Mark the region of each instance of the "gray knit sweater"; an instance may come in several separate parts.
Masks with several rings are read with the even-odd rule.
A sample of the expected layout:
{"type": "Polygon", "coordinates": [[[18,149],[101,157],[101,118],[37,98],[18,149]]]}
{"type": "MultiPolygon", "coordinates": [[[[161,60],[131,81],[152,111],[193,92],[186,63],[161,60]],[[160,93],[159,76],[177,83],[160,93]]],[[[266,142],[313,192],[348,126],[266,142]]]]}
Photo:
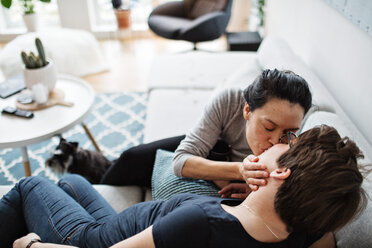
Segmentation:
{"type": "Polygon", "coordinates": [[[227,89],[218,94],[206,107],[202,117],[196,126],[188,132],[185,138],[180,144],[177,149],[173,161],[174,172],[176,176],[182,177],[181,171],[187,159],[193,156],[198,156],[206,158],[218,139],[220,137],[230,145],[231,145],[231,161],[235,162],[239,161],[242,162],[245,157],[252,153],[246,140],[245,129],[246,121],[243,116],[243,110],[245,102],[243,95],[243,91],[239,89],[227,89]]]}

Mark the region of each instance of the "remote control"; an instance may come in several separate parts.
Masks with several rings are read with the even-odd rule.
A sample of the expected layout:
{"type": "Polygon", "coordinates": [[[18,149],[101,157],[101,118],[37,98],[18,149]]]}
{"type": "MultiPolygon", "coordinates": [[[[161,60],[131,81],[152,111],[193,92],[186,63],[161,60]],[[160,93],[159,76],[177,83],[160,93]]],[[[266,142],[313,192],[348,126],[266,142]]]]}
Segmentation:
{"type": "Polygon", "coordinates": [[[13,107],[7,106],[9,107],[5,107],[2,111],[2,113],[6,114],[13,115],[25,118],[31,118],[35,115],[32,112],[28,111],[21,110],[14,107],[13,107]]]}

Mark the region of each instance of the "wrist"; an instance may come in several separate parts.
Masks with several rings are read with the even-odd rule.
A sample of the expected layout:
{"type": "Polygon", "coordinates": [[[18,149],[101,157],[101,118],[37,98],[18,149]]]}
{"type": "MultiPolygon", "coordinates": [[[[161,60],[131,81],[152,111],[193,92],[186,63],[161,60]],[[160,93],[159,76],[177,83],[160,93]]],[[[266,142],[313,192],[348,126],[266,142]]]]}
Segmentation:
{"type": "Polygon", "coordinates": [[[237,162],[236,167],[236,172],[237,170],[236,174],[237,176],[236,180],[240,180],[245,181],[245,179],[243,177],[242,172],[244,171],[243,167],[243,163],[241,162],[237,162]]]}
{"type": "Polygon", "coordinates": [[[43,242],[39,239],[36,238],[32,239],[31,240],[27,245],[26,248],[32,248],[30,247],[34,248],[39,247],[37,244],[37,243],[41,243],[43,242]]]}

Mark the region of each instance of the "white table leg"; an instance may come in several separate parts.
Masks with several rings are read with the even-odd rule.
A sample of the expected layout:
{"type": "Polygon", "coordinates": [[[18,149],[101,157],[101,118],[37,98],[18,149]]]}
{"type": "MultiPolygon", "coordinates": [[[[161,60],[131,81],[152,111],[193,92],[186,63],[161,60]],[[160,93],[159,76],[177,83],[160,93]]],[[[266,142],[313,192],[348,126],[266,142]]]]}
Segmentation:
{"type": "Polygon", "coordinates": [[[93,144],[96,150],[101,153],[101,149],[100,149],[98,144],[95,140],[88,127],[82,122],[81,124],[85,131],[88,136],[93,144]]]}
{"type": "Polygon", "coordinates": [[[22,156],[24,169],[24,173],[26,177],[32,176],[31,175],[31,170],[30,163],[27,150],[27,147],[23,147],[19,148],[21,149],[22,156]]]}

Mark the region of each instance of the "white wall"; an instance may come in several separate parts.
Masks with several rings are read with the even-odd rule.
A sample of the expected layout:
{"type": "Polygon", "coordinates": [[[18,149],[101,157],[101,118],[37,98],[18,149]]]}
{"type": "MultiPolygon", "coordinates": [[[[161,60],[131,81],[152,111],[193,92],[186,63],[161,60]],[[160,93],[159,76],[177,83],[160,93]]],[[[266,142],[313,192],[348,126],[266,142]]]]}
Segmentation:
{"type": "Polygon", "coordinates": [[[346,113],[365,136],[372,145],[372,37],[355,25],[345,17],[327,4],[322,0],[268,0],[266,8],[266,30],[267,34],[275,34],[280,36],[288,42],[296,54],[300,56],[310,67],[322,81],[346,113]]]}

